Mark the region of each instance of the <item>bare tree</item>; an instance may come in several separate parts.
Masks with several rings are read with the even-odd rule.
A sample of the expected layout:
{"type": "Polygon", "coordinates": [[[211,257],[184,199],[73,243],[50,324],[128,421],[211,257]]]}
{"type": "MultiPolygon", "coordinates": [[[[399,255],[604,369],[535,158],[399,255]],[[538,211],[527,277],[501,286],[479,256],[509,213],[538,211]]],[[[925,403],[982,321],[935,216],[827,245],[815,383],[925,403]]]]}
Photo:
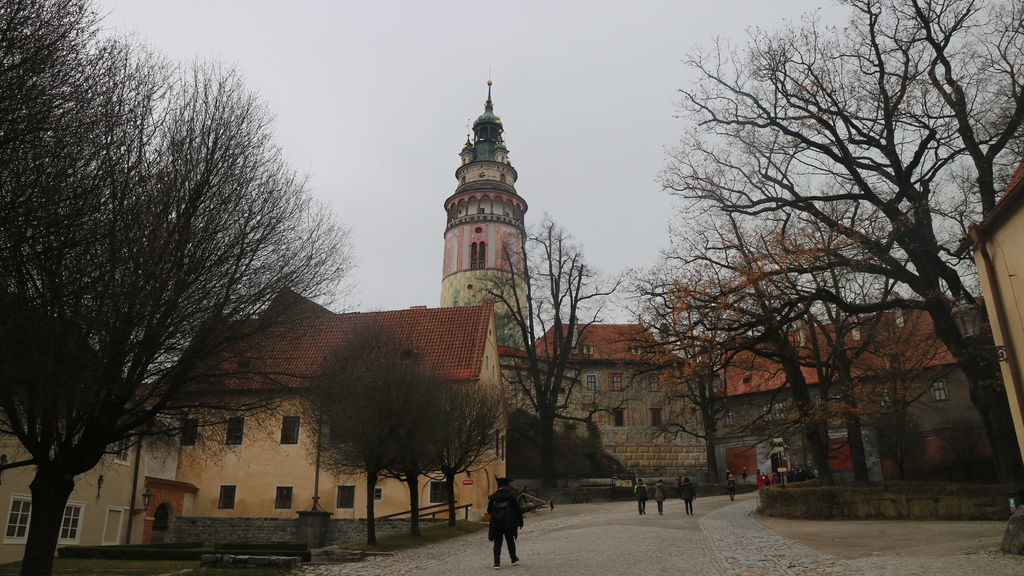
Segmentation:
{"type": "Polygon", "coordinates": [[[817,221],[856,245],[861,253],[847,264],[863,273],[880,276],[916,297],[858,304],[822,289],[816,297],[842,305],[848,312],[871,312],[899,307],[923,309],[931,316],[937,332],[969,378],[971,399],[982,415],[998,464],[1000,482],[1020,484],[1024,474],[1003,386],[994,361],[962,339],[950,318],[955,300],[970,300],[977,281],[971,264],[953,252],[968,226],[993,209],[1000,191],[1019,158],[1024,114],[1024,9],[1019,2],[963,0],[847,0],[851,16],[849,26],[833,30],[813,20],[775,32],[758,30],[742,52],[721,45],[688,59],[700,78],[693,88],[683,90],[682,112],[695,123],[671,159],[663,177],[666,187],[691,203],[719,206],[731,214],[817,221]],[[834,210],[835,206],[852,206],[854,210],[834,210]]]}
{"type": "Polygon", "coordinates": [[[618,279],[605,279],[586,263],[581,247],[573,243],[571,235],[548,216],[540,225],[524,238],[523,246],[505,246],[509,270],[490,273],[485,290],[496,303],[496,315],[504,316],[511,325],[522,355],[514,359],[514,365],[503,367],[503,378],[514,393],[524,398],[539,419],[539,445],[543,485],[554,486],[556,468],[554,442],[556,420],[586,421],[592,414],[575,414],[572,409],[578,377],[568,361],[589,324],[599,321],[605,299],[618,288],[618,279]],[[523,270],[525,282],[516,274],[523,270]]]}
{"type": "Polygon", "coordinates": [[[454,526],[456,521],[456,507],[454,485],[456,475],[481,469],[497,457],[499,425],[501,421],[501,403],[497,390],[487,390],[471,383],[449,382],[441,391],[441,408],[434,418],[443,424],[433,448],[432,460],[436,470],[445,482],[450,525],[454,526]]]}
{"type": "Polygon", "coordinates": [[[118,40],[97,41],[98,25],[92,3],[54,0],[25,0],[0,4],[0,73],[11,98],[0,98],[0,219],[0,434],[19,442],[25,455],[5,467],[33,467],[31,524],[21,574],[49,574],[65,504],[75,485],[75,477],[93,468],[117,441],[144,433],[157,416],[237,406],[235,397],[210,395],[211,377],[224,375],[224,358],[276,322],[273,314],[257,315],[287,287],[311,297],[334,296],[350,265],[347,235],[311,197],[303,181],[288,167],[273,140],[270,115],[262,101],[245,87],[238,73],[227,67],[197,63],[180,70],[137,46],[118,40]]]}
{"type": "Polygon", "coordinates": [[[311,400],[317,407],[329,431],[327,444],[321,446],[320,461],[325,468],[339,474],[360,473],[366,478],[367,544],[376,545],[374,490],[379,479],[391,475],[406,481],[406,470],[425,468],[421,456],[429,455],[428,444],[418,445],[412,437],[424,422],[433,418],[432,407],[438,407],[438,390],[432,385],[438,381],[418,360],[414,351],[405,349],[400,339],[392,330],[371,320],[353,326],[347,341],[339,347],[328,361],[317,385],[311,388],[311,400]],[[409,450],[420,450],[422,454],[410,454],[409,450]]]}

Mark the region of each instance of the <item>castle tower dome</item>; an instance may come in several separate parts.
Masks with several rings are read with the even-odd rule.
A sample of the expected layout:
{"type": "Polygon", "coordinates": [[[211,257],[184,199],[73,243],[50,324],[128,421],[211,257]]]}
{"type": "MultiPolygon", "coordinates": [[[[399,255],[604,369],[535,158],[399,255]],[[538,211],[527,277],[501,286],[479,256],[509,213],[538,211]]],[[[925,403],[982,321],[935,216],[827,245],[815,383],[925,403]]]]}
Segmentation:
{"type": "Polygon", "coordinates": [[[487,276],[502,272],[510,273],[525,286],[522,252],[527,204],[514,188],[519,175],[508,159],[509,152],[505,144],[501,119],[495,114],[491,94],[492,81],[488,81],[488,92],[483,113],[472,124],[472,140],[468,137],[460,153],[461,165],[454,171],[457,182],[456,191],[444,201],[447,216],[440,306],[446,307],[478,304],[488,297],[484,290],[487,276]]]}

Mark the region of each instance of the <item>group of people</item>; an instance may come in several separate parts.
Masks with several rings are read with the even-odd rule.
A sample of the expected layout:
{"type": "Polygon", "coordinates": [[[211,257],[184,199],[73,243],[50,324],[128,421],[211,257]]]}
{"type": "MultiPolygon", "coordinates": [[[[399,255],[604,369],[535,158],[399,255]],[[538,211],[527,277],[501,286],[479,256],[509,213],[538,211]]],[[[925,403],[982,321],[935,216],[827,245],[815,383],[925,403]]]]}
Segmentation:
{"type": "MultiPolygon", "coordinates": [[[[696,497],[696,492],[693,485],[688,478],[677,478],[677,496],[684,501],[687,515],[693,515],[693,501],[696,497]]],[[[648,487],[644,482],[642,478],[638,478],[634,486],[634,495],[637,502],[639,515],[646,515],[646,503],[650,496],[648,487]]],[[[663,515],[664,511],[664,503],[666,496],[665,483],[660,479],[653,485],[654,499],[657,505],[659,515],[663,515]]]]}
{"type": "MultiPolygon", "coordinates": [[[[784,473],[786,483],[794,483],[813,479],[816,477],[811,470],[796,467],[791,469],[784,473]]],[[[757,488],[759,489],[766,486],[777,485],[783,482],[783,476],[778,472],[774,472],[769,476],[767,473],[763,474],[758,471],[757,476],[757,488]]]]}

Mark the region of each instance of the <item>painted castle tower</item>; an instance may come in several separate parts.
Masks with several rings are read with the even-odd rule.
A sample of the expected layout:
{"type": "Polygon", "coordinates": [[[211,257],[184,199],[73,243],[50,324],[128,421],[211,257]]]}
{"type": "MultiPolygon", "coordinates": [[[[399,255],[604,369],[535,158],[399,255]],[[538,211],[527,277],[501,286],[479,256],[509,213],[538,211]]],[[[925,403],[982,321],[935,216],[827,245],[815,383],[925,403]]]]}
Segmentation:
{"type": "MultiPolygon", "coordinates": [[[[469,136],[460,154],[461,164],[455,173],[458,184],[455,192],[444,201],[447,214],[440,306],[449,307],[477,304],[490,297],[487,291],[513,280],[522,299],[526,298],[523,241],[525,233],[524,216],[529,207],[516,191],[517,173],[509,161],[500,118],[494,114],[491,96],[491,81],[488,81],[488,93],[484,112],[473,124],[472,140],[469,136]]],[[[500,344],[518,348],[523,345],[509,325],[508,314],[497,305],[495,311],[497,316],[500,344]]]]}

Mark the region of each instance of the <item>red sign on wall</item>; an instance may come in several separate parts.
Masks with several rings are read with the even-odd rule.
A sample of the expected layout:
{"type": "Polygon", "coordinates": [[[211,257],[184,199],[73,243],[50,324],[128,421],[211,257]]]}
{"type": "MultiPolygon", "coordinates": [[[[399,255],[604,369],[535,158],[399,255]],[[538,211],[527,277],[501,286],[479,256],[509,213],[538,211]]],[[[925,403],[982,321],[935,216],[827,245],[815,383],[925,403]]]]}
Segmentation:
{"type": "Polygon", "coordinates": [[[474,484],[474,480],[472,479],[464,479],[462,482],[463,485],[472,485],[474,484]]]}

